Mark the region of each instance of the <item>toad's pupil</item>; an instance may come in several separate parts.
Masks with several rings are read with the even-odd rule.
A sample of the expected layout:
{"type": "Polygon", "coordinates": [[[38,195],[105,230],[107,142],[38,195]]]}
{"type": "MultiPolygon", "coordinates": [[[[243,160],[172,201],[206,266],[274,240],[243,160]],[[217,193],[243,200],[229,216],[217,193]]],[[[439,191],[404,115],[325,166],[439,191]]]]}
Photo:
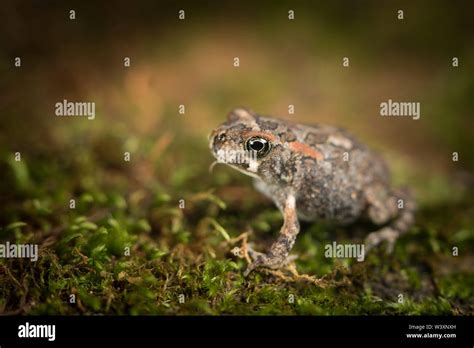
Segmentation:
{"type": "Polygon", "coordinates": [[[263,142],[259,140],[254,140],[250,142],[250,146],[252,150],[257,151],[261,151],[264,147],[265,146],[263,142]]]}
{"type": "Polygon", "coordinates": [[[265,156],[269,151],[270,149],[270,143],[265,139],[258,137],[257,137],[249,139],[246,143],[246,149],[249,151],[253,151],[257,153],[259,157],[265,156]]]}

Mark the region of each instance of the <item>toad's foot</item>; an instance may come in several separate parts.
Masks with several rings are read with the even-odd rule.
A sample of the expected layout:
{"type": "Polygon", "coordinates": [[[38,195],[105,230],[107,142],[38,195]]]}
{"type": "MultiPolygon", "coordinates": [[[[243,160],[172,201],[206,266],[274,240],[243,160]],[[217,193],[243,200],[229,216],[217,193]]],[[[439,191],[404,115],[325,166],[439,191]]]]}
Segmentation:
{"type": "Polygon", "coordinates": [[[288,195],[283,211],[284,219],[284,223],[280,231],[280,233],[277,239],[272,245],[268,253],[264,254],[253,251],[250,251],[250,255],[253,256],[253,262],[248,267],[244,273],[246,277],[253,269],[260,267],[264,267],[272,269],[277,269],[282,267],[292,260],[289,256],[289,254],[294,244],[297,235],[299,231],[299,222],[297,218],[295,198],[293,195],[288,195]]]}
{"type": "Polygon", "coordinates": [[[247,250],[249,255],[254,262],[250,263],[244,273],[245,277],[249,275],[251,271],[255,270],[257,268],[261,268],[278,269],[283,267],[287,265],[296,259],[297,259],[297,255],[287,255],[289,256],[281,255],[277,255],[270,253],[266,254],[259,252],[255,251],[250,245],[247,250]]]}
{"type": "Polygon", "coordinates": [[[378,225],[380,225],[388,223],[390,225],[370,234],[365,238],[366,252],[383,242],[387,242],[387,253],[393,253],[395,243],[398,237],[407,232],[414,223],[416,206],[415,202],[409,191],[400,189],[395,192],[388,192],[379,186],[372,186],[365,192],[369,203],[368,215],[371,221],[378,225]]]}
{"type": "Polygon", "coordinates": [[[400,232],[390,227],[385,227],[378,231],[373,232],[369,234],[366,238],[364,242],[366,247],[366,252],[384,242],[387,242],[387,252],[392,253],[394,249],[395,242],[400,235],[400,232]]]}

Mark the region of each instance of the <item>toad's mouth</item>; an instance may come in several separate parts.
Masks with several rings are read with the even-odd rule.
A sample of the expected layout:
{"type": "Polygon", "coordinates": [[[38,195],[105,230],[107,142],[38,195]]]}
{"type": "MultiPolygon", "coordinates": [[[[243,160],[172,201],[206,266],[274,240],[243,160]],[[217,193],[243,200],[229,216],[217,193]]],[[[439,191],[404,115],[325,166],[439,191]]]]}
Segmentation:
{"type": "MultiPolygon", "coordinates": [[[[238,166],[234,164],[228,164],[228,165],[242,173],[252,177],[255,178],[259,179],[259,177],[256,173],[256,169],[255,171],[247,170],[238,166]]],[[[249,167],[250,169],[250,164],[249,167]]]]}
{"type": "Polygon", "coordinates": [[[254,170],[246,169],[237,165],[233,163],[230,163],[216,159],[216,160],[212,162],[209,168],[209,172],[211,173],[216,165],[221,164],[223,164],[229,166],[234,169],[248,176],[250,176],[254,178],[259,179],[259,177],[256,173],[258,166],[258,162],[256,168],[255,167],[251,167],[252,163],[249,164],[249,168],[256,169],[254,170]]]}

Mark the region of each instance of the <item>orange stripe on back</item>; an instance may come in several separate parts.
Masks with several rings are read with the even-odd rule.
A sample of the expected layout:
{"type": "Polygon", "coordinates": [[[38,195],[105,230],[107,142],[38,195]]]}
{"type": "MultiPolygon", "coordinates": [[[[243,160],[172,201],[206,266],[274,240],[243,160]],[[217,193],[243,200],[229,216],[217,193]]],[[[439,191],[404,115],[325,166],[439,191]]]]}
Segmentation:
{"type": "Polygon", "coordinates": [[[306,156],[314,158],[318,160],[323,160],[324,157],[323,157],[322,153],[318,151],[306,144],[296,141],[292,142],[291,141],[288,145],[293,151],[298,152],[306,156]]]}

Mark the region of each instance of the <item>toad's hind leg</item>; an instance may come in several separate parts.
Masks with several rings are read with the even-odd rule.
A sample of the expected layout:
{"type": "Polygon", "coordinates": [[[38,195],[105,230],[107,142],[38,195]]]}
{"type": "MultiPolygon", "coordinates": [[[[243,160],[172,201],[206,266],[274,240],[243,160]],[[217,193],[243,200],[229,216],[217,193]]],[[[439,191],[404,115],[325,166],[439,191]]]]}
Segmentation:
{"type": "Polygon", "coordinates": [[[398,190],[391,192],[384,188],[375,185],[365,192],[369,206],[367,212],[369,217],[372,222],[378,225],[387,225],[377,231],[371,233],[365,238],[366,252],[383,242],[388,242],[387,251],[392,252],[396,241],[398,237],[407,232],[414,223],[415,218],[414,215],[416,207],[414,199],[407,190],[398,190]]]}
{"type": "Polygon", "coordinates": [[[276,269],[283,267],[292,259],[288,257],[293,246],[300,228],[296,212],[295,197],[291,195],[287,198],[283,212],[284,214],[284,222],[277,240],[271,245],[269,252],[265,254],[249,250],[249,254],[253,258],[253,262],[248,267],[244,273],[246,277],[250,272],[256,268],[261,267],[276,269]]]}

